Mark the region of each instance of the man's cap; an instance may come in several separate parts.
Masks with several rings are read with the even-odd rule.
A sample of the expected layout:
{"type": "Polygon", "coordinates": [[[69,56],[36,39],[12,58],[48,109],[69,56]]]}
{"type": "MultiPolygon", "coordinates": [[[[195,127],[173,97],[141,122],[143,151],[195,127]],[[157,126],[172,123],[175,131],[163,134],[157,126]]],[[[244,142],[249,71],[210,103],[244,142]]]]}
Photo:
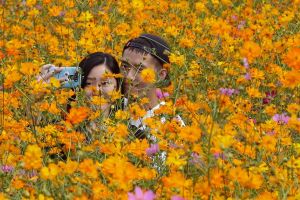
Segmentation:
{"type": "Polygon", "coordinates": [[[150,54],[159,60],[164,63],[170,63],[169,59],[170,49],[169,45],[161,38],[155,35],[149,34],[142,34],[142,35],[136,38],[129,40],[126,44],[123,50],[123,52],[128,48],[130,47],[140,49],[150,54]]]}

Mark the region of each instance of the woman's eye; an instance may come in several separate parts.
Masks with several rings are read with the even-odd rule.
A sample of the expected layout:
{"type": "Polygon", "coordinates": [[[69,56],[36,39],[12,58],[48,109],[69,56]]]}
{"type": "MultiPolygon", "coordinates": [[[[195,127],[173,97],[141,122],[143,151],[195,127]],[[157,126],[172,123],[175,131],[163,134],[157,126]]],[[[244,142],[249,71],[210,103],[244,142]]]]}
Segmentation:
{"type": "Polygon", "coordinates": [[[92,84],[88,82],[85,84],[88,85],[88,86],[92,84]]]}

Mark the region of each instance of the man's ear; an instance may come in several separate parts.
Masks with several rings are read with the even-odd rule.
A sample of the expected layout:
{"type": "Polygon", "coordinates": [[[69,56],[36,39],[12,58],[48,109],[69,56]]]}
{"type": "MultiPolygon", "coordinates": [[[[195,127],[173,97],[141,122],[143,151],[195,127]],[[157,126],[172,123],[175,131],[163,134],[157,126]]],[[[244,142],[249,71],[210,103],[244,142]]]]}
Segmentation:
{"type": "Polygon", "coordinates": [[[159,73],[158,76],[159,76],[159,80],[162,81],[166,79],[168,73],[166,69],[162,68],[159,73]]]}

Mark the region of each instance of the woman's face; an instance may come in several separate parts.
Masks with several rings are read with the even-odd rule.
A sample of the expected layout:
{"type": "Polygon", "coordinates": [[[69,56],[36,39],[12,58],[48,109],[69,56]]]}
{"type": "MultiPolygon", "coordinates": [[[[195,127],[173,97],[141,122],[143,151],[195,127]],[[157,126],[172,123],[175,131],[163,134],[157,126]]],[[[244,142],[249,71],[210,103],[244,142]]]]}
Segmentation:
{"type": "Polygon", "coordinates": [[[87,79],[86,85],[84,89],[88,97],[97,96],[101,96],[108,100],[109,98],[110,93],[117,89],[117,83],[116,79],[111,77],[107,77],[107,74],[111,73],[106,64],[102,64],[94,67],[92,69],[89,73],[87,79]]]}

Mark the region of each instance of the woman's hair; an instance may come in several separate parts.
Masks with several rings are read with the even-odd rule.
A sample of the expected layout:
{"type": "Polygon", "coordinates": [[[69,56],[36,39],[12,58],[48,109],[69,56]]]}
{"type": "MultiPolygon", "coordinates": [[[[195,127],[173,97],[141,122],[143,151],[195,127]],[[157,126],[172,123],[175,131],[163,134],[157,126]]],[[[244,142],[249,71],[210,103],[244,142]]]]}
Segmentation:
{"type": "MultiPolygon", "coordinates": [[[[81,67],[82,74],[81,87],[83,88],[85,87],[87,83],[87,79],[90,72],[94,67],[98,65],[105,64],[111,72],[111,73],[115,74],[119,74],[120,73],[120,69],[118,64],[115,58],[109,54],[100,52],[97,52],[90,54],[83,59],[79,64],[80,69],[81,67]]],[[[121,80],[120,78],[116,78],[117,84],[117,89],[121,89],[121,92],[123,92],[121,80]]]]}

